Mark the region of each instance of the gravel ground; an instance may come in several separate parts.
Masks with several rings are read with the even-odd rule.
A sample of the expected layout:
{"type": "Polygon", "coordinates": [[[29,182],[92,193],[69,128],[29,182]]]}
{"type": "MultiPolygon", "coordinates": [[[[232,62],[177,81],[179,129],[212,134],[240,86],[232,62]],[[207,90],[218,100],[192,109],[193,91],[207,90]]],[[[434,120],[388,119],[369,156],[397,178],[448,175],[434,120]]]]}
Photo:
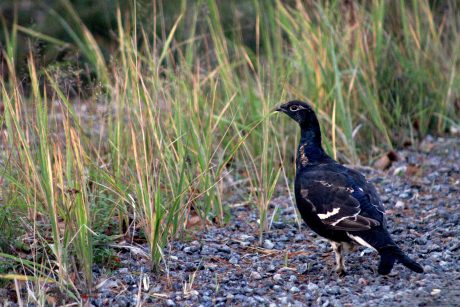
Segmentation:
{"type": "Polygon", "coordinates": [[[396,242],[414,259],[424,267],[425,274],[415,274],[397,263],[390,276],[379,276],[376,272],[379,258],[377,254],[368,249],[362,248],[346,255],[348,275],[340,279],[334,271],[335,261],[331,246],[303,225],[299,228],[295,218],[295,213],[287,191],[281,190],[270,206],[270,216],[277,210],[276,218],[261,247],[258,243],[257,228],[257,212],[251,205],[233,205],[231,222],[224,228],[211,227],[205,231],[192,232],[190,240],[172,243],[165,252],[165,272],[157,277],[148,271],[147,247],[139,245],[118,244],[122,268],[111,270],[95,267],[94,273],[98,291],[88,298],[93,306],[130,306],[140,302],[144,305],[191,306],[257,305],[330,306],[449,306],[460,305],[460,140],[452,138],[427,138],[416,151],[409,149],[398,152],[399,159],[387,171],[379,171],[369,168],[360,169],[376,185],[385,204],[390,228],[396,242]]]}

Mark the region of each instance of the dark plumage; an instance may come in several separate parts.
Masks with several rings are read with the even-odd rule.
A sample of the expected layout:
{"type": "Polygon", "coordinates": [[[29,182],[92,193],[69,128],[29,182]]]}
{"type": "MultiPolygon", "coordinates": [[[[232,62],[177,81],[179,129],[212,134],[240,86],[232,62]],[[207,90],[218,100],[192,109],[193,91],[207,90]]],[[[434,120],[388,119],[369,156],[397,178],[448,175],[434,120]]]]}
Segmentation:
{"type": "Polygon", "coordinates": [[[303,219],[311,229],[321,236],[326,238],[330,241],[336,256],[337,265],[336,269],[340,276],[345,274],[344,258],[342,254],[344,247],[351,248],[356,244],[367,246],[379,252],[381,258],[378,270],[379,274],[389,274],[395,262],[398,261],[413,271],[419,273],[423,273],[423,268],[417,263],[405,255],[392,239],[388,231],[382,203],[373,185],[360,173],[341,165],[326,154],[322,147],[320,127],[316,115],[310,106],[306,103],[298,101],[292,101],[280,106],[277,110],[286,114],[297,122],[301,129],[301,134],[296,163],[295,193],[296,201],[300,213],[303,219]]]}

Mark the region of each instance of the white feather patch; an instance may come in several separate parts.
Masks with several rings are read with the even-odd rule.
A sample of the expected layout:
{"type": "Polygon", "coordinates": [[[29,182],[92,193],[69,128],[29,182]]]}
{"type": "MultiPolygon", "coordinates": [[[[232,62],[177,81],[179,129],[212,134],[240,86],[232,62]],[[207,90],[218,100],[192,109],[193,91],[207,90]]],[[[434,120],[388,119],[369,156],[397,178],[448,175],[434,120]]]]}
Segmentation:
{"type": "Polygon", "coordinates": [[[323,180],[314,180],[314,181],[319,183],[323,185],[324,186],[328,187],[332,187],[333,185],[323,180]]]}
{"type": "Polygon", "coordinates": [[[373,247],[363,239],[362,238],[358,236],[352,235],[351,234],[347,232],[347,235],[352,239],[361,245],[369,248],[375,251],[377,250],[373,247]]]}
{"type": "Polygon", "coordinates": [[[334,208],[333,210],[324,214],[318,214],[318,217],[323,220],[328,218],[339,213],[340,209],[341,208],[334,208]]]}

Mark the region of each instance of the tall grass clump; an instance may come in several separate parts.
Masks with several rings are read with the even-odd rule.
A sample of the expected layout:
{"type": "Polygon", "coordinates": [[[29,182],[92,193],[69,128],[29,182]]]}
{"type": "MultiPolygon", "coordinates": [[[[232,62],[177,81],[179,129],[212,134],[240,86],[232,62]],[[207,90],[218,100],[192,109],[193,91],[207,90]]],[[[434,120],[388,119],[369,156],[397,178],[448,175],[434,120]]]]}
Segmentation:
{"type": "Polygon", "coordinates": [[[394,146],[416,141],[428,133],[445,133],[450,125],[458,123],[455,101],[459,100],[458,50],[460,46],[460,25],[455,13],[459,9],[452,1],[448,10],[434,6],[428,1],[319,1],[247,1],[243,2],[185,1],[168,16],[168,1],[138,2],[129,10],[112,12],[117,25],[111,32],[115,41],[108,50],[89,29],[69,2],[63,1],[62,11],[49,11],[68,35],[68,42],[16,23],[4,26],[2,58],[7,72],[0,81],[4,110],[0,122],[5,124],[4,145],[0,154],[5,167],[1,177],[5,208],[0,214],[10,214],[21,227],[5,230],[2,235],[14,233],[18,243],[2,247],[0,256],[9,262],[9,272],[0,272],[2,278],[25,281],[28,302],[40,304],[50,283],[78,302],[95,288],[91,269],[115,241],[144,242],[149,246],[151,269],[160,274],[167,263],[163,250],[171,240],[182,239],[195,227],[205,229],[211,225],[224,225],[230,218],[229,200],[233,192],[239,194],[259,212],[258,234],[261,243],[270,224],[269,205],[284,172],[292,178],[296,127],[281,117],[271,115],[274,106],[289,99],[309,100],[320,116],[326,150],[344,163],[367,163],[394,146]],[[61,68],[39,65],[33,52],[28,55],[26,69],[18,69],[17,50],[18,34],[79,52],[91,85],[90,91],[72,91],[62,85],[61,68]]]}

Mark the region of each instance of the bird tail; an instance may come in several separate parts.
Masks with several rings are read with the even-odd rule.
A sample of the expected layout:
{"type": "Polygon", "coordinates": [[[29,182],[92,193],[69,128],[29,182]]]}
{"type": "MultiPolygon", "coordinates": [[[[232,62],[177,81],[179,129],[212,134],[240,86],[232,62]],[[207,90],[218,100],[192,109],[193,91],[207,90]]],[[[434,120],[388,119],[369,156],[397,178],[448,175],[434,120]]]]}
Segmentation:
{"type": "Polygon", "coordinates": [[[381,258],[378,269],[378,274],[386,275],[390,273],[396,260],[411,270],[418,273],[423,273],[424,271],[421,265],[416,262],[408,257],[399,247],[395,246],[386,246],[378,250],[381,258]]]}

